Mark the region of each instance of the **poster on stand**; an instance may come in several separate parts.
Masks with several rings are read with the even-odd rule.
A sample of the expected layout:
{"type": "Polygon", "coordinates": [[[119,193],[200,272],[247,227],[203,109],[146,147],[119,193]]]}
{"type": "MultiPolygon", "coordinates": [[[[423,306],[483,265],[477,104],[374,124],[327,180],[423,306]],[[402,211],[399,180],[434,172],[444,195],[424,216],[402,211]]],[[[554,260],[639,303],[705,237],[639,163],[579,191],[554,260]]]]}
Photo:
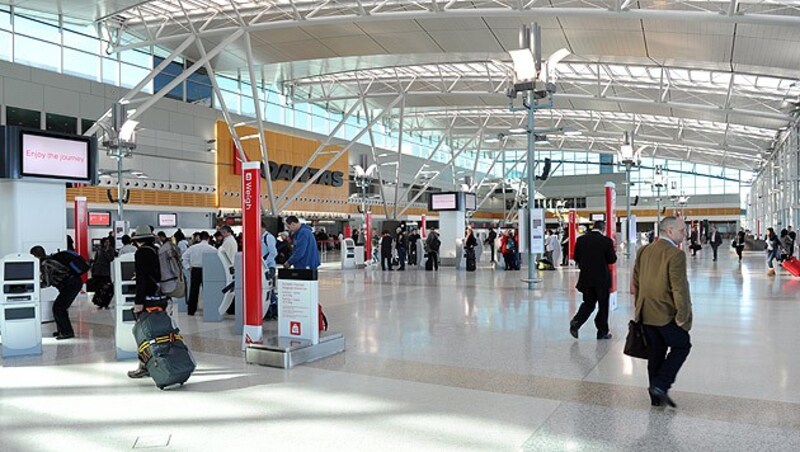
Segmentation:
{"type": "Polygon", "coordinates": [[[319,341],[319,316],[318,293],[318,277],[317,270],[305,269],[279,269],[278,274],[278,317],[279,321],[278,332],[279,337],[284,338],[310,341],[316,345],[319,341]]]}
{"type": "MultiPolygon", "coordinates": [[[[605,235],[612,240],[615,253],[618,253],[618,247],[616,229],[616,190],[614,182],[606,182],[605,187],[606,226],[605,235]]],[[[618,307],[617,298],[617,277],[616,264],[610,264],[609,267],[611,274],[611,285],[609,301],[610,310],[614,310],[618,307]]]]}
{"type": "Polygon", "coordinates": [[[530,217],[529,226],[531,242],[531,252],[535,254],[544,254],[544,248],[545,225],[544,216],[544,210],[542,209],[535,208],[530,210],[530,217]]]}

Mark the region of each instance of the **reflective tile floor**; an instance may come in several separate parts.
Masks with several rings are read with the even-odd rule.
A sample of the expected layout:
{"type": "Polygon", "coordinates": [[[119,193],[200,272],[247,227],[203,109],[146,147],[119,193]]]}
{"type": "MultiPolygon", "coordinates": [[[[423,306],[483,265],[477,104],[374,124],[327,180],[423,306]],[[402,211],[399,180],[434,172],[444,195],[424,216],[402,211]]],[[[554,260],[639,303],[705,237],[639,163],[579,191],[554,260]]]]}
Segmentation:
{"type": "MultiPolygon", "coordinates": [[[[731,253],[712,263],[709,252],[688,260],[694,308],[693,350],[673,389],[678,410],[651,408],[646,391],[646,363],[621,354],[632,303],[627,293],[619,292],[619,308],[611,314],[613,340],[597,342],[592,321],[585,324],[577,341],[568,334],[568,323],[581,299],[573,288],[579,274],[573,268],[541,273],[542,281],[532,293],[520,282],[521,272],[494,271],[486,263],[474,274],[445,269],[439,272],[343,271],[327,268],[321,273],[320,298],[333,329],[346,335],[346,353],[287,371],[244,364],[232,319],[217,324],[179,314],[179,323],[198,362],[198,371],[183,388],[159,392],[149,379],[129,380],[124,374],[135,364],[115,361],[112,311],[97,311],[83,298],[71,310],[80,338],[59,343],[49,338],[53,325],[44,326],[44,354],[39,357],[0,360],[0,451],[91,451],[139,449],[197,451],[238,450],[358,450],[703,451],[800,451],[800,359],[798,353],[800,314],[800,281],[783,272],[767,278],[762,253],[747,254],[741,266],[731,253]]],[[[629,265],[621,262],[618,287],[628,288],[629,265]]],[[[275,333],[275,322],[265,323],[266,334],[275,333]]]]}

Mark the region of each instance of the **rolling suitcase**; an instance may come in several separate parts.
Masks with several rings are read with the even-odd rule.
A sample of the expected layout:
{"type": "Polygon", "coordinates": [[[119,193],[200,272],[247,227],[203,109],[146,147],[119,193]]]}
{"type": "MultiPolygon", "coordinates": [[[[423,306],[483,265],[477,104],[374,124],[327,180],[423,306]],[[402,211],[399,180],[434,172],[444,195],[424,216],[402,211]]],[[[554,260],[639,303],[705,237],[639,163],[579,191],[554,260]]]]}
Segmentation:
{"type": "Polygon", "coordinates": [[[785,269],[795,277],[800,276],[800,260],[793,257],[789,257],[789,258],[783,261],[781,265],[785,269]]]}
{"type": "Polygon", "coordinates": [[[196,364],[178,329],[173,327],[172,321],[168,314],[161,308],[151,308],[140,314],[133,328],[133,333],[137,342],[139,358],[145,365],[150,375],[159,389],[178,384],[183,385],[195,370],[196,364]]]}
{"type": "Polygon", "coordinates": [[[433,271],[433,260],[431,256],[428,256],[426,259],[425,266],[425,270],[428,271],[433,271]]]}

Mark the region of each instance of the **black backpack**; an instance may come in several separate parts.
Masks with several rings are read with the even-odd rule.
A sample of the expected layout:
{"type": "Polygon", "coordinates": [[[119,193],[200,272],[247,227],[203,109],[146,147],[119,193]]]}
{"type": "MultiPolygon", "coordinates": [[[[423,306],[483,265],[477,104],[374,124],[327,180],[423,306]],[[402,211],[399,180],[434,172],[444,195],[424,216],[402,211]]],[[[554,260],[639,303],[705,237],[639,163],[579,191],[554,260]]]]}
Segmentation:
{"type": "Polygon", "coordinates": [[[65,251],[60,251],[49,257],[68,268],[74,275],[81,276],[90,270],[90,265],[84,258],[74,251],[69,250],[65,251]]]}

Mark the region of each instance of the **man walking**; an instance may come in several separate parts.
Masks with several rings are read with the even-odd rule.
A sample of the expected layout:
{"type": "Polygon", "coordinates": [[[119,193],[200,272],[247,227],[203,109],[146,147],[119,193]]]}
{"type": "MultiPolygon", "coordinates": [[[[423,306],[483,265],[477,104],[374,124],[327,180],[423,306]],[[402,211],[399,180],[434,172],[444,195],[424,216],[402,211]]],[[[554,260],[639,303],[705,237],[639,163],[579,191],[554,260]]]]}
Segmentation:
{"type": "Polygon", "coordinates": [[[393,271],[392,260],[393,239],[387,230],[383,230],[382,234],[380,251],[381,257],[381,267],[383,271],[386,271],[388,265],[388,271],[393,271]]]}
{"type": "Polygon", "coordinates": [[[685,239],[686,229],[685,224],[674,217],[666,217],[659,223],[660,240],[643,247],[637,254],[633,275],[633,284],[635,299],[635,315],[643,324],[649,347],[648,365],[649,389],[652,406],[676,406],[667,393],[675,380],[678,372],[688,356],[691,348],[689,331],[692,325],[692,312],[690,292],[687,277],[686,254],[676,246],[685,239]]]}
{"type": "Polygon", "coordinates": [[[36,245],[30,249],[29,253],[40,260],[41,287],[55,287],[58,291],[58,295],[53,304],[52,311],[57,330],[52,335],[58,340],[70,339],[75,337],[75,333],[69,317],[68,310],[80,292],[83,285],[81,275],[76,273],[52,256],[48,256],[42,246],[36,245]]]}
{"type": "Polygon", "coordinates": [[[718,255],[718,248],[722,243],[722,239],[715,225],[712,225],[711,235],[709,243],[712,248],[713,252],[713,261],[717,261],[718,255]]]}
{"type": "Polygon", "coordinates": [[[570,323],[570,334],[577,339],[579,329],[587,320],[598,304],[598,311],[595,317],[595,325],[597,329],[597,340],[612,339],[608,323],[609,300],[611,285],[611,273],[608,265],[615,263],[617,259],[613,242],[610,238],[604,236],[605,221],[596,221],[592,231],[578,238],[575,246],[574,259],[580,270],[578,282],[576,287],[583,295],[583,302],[570,323]]]}

